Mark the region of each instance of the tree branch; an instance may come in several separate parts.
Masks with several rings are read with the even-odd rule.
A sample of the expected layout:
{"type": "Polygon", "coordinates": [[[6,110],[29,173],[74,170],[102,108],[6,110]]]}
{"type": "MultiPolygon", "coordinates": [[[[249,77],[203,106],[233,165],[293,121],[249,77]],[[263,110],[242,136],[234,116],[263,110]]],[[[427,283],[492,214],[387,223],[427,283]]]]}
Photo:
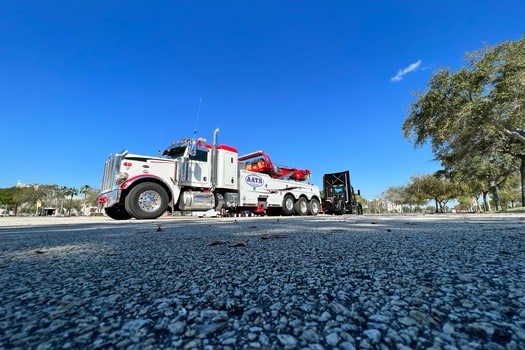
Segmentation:
{"type": "Polygon", "coordinates": [[[517,131],[511,131],[505,128],[501,128],[501,131],[506,135],[518,141],[523,144],[525,144],[525,136],[520,133],[517,131]]]}

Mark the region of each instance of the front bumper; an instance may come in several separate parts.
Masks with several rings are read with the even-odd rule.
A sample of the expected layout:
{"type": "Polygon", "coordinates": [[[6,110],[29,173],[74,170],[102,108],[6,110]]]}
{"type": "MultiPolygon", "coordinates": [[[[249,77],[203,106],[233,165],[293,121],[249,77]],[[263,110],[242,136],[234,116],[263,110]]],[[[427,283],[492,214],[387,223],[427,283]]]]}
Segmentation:
{"type": "Polygon", "coordinates": [[[106,192],[100,193],[97,199],[98,204],[104,209],[105,208],[111,207],[120,202],[120,198],[121,196],[122,190],[118,189],[114,189],[106,192]]]}

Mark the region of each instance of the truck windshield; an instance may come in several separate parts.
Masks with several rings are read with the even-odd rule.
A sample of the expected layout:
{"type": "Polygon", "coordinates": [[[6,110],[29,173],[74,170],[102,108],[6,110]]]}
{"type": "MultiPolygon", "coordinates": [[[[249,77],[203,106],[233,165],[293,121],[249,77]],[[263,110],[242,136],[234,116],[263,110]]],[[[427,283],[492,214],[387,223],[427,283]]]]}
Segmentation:
{"type": "Polygon", "coordinates": [[[174,147],[167,149],[163,152],[163,155],[169,158],[176,158],[180,157],[184,155],[186,149],[186,145],[183,146],[175,147],[174,147]]]}
{"type": "MultiPolygon", "coordinates": [[[[168,157],[166,158],[175,159],[184,156],[186,151],[187,145],[182,145],[184,146],[174,146],[169,148],[164,151],[162,155],[168,157]]],[[[207,149],[203,148],[204,149],[197,149],[195,155],[189,157],[190,160],[203,161],[207,161],[208,156],[208,152],[209,153],[207,149]]]]}
{"type": "Polygon", "coordinates": [[[342,187],[338,187],[334,186],[333,188],[333,192],[336,194],[344,193],[343,192],[344,189],[342,187]]]}

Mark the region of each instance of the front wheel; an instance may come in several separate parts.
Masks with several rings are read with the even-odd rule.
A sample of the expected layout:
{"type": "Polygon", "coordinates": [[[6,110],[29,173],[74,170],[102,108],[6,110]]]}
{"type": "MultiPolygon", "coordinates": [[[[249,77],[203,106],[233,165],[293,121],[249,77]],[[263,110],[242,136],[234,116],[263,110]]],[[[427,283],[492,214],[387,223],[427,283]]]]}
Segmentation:
{"type": "Polygon", "coordinates": [[[115,220],[127,220],[131,218],[131,215],[122,207],[109,207],[104,209],[107,216],[115,220]]]}
{"type": "Polygon", "coordinates": [[[137,219],[154,219],[160,217],[167,210],[169,198],[167,192],[160,184],[145,182],[138,185],[131,189],[125,200],[125,208],[131,215],[137,219]]]}

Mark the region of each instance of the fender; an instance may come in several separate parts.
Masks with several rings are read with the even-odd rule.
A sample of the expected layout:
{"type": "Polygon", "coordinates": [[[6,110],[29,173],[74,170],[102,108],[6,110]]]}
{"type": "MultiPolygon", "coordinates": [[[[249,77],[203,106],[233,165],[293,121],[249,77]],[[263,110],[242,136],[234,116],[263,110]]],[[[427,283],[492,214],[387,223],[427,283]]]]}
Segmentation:
{"type": "Polygon", "coordinates": [[[127,179],[125,182],[120,185],[120,190],[124,190],[128,188],[138,181],[145,179],[154,179],[156,183],[157,182],[158,182],[162,183],[169,191],[170,196],[171,194],[171,189],[170,185],[165,182],[161,177],[155,175],[149,174],[141,174],[127,179]]]}

